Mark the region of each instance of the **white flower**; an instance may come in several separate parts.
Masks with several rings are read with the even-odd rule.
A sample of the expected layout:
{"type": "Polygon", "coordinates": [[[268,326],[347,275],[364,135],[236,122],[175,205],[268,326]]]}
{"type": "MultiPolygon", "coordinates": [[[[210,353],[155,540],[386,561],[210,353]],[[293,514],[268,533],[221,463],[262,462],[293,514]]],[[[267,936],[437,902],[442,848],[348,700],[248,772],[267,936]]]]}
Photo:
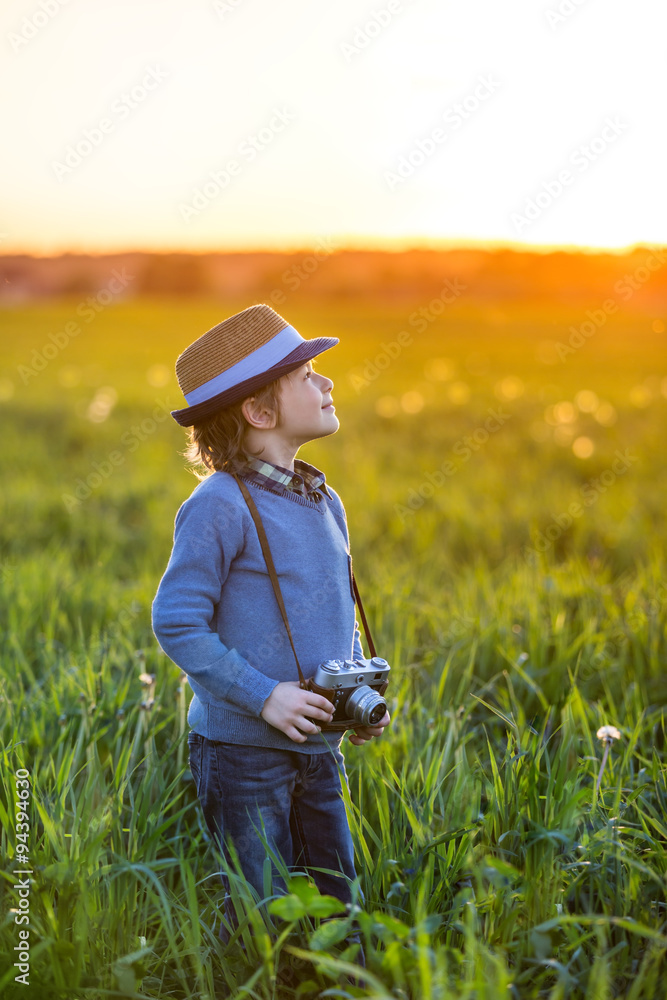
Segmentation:
{"type": "Polygon", "coordinates": [[[607,725],[600,728],[596,734],[598,739],[606,743],[610,743],[614,740],[621,738],[621,734],[616,727],[607,725]]]}

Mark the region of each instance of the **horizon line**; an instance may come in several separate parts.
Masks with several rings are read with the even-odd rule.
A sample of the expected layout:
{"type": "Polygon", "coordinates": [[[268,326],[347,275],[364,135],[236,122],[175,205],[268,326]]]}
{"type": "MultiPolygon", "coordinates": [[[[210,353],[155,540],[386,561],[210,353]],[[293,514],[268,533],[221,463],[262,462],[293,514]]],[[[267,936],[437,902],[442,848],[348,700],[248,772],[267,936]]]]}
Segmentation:
{"type": "MultiPolygon", "coordinates": [[[[328,240],[335,245],[329,256],[340,252],[403,253],[418,251],[445,251],[468,250],[487,251],[510,250],[514,252],[542,255],[557,252],[572,254],[607,254],[622,256],[646,247],[667,247],[649,240],[619,246],[567,243],[525,243],[509,240],[478,240],[470,239],[450,240],[410,240],[400,239],[351,242],[336,244],[333,238],[324,235],[313,242],[328,240]]],[[[312,253],[318,246],[311,244],[292,243],[284,246],[262,244],[244,245],[235,244],[194,248],[175,245],[169,246],[137,246],[76,247],[70,246],[42,251],[25,248],[0,248],[0,257],[23,256],[45,259],[66,256],[107,256],[140,253],[145,254],[203,256],[213,254],[277,254],[312,253]]]]}

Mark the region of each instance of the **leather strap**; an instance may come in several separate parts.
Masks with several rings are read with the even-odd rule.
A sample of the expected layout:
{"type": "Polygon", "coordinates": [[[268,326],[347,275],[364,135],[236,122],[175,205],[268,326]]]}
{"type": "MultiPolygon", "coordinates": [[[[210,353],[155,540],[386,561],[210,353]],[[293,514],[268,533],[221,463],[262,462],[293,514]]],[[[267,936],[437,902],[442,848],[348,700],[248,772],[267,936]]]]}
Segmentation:
{"type": "Polygon", "coordinates": [[[280,609],[294,655],[299,675],[300,688],[306,689],[307,685],[299,663],[292,636],[278,580],[264,528],[257,508],[245,484],[238,476],[234,475],[248,506],[257,530],[260,542],[273,587],[280,609]]]}
{"type": "Polygon", "coordinates": [[[361,598],[353,571],[352,573],[352,580],[354,592],[360,615],[366,636],[371,657],[376,657],[376,650],[366,618],[361,598]]]}
{"type": "MultiPolygon", "coordinates": [[[[247,504],[256,527],[260,543],[274,591],[288,635],[296,663],[299,676],[300,688],[307,688],[307,684],[300,666],[293,640],[277,575],[273,561],[268,541],[259,512],[245,484],[237,474],[233,474],[247,504]]],[[[376,651],[364,611],[356,581],[352,572],[352,579],[354,594],[360,613],[370,652],[372,657],[376,656],[376,651]]]]}

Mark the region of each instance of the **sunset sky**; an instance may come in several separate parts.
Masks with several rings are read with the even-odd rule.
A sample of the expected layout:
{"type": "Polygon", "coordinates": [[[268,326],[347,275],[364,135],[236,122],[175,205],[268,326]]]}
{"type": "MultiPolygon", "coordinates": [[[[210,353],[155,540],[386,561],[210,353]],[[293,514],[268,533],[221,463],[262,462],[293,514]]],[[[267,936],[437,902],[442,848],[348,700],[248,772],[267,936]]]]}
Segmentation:
{"type": "Polygon", "coordinates": [[[656,0],[514,0],[510,1],[378,0],[374,3],[254,0],[5,0],[0,16],[4,50],[3,69],[0,253],[130,249],[296,249],[327,239],[338,246],[393,247],[478,242],[623,248],[641,242],[666,243],[664,41],[667,34],[667,8],[656,0]]]}

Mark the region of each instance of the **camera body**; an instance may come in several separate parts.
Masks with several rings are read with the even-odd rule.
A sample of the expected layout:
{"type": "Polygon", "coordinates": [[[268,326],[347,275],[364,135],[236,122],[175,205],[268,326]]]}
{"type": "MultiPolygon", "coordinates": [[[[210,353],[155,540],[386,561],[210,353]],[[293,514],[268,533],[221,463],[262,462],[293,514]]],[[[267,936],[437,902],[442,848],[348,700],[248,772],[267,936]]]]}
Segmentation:
{"type": "Polygon", "coordinates": [[[378,657],[368,659],[328,660],[319,665],[314,675],[307,682],[307,689],[323,696],[333,703],[335,711],[330,723],[313,720],[323,730],[345,730],[361,726],[374,726],[383,718],[387,710],[387,704],[383,696],[388,686],[389,664],[385,659],[378,657]]]}

